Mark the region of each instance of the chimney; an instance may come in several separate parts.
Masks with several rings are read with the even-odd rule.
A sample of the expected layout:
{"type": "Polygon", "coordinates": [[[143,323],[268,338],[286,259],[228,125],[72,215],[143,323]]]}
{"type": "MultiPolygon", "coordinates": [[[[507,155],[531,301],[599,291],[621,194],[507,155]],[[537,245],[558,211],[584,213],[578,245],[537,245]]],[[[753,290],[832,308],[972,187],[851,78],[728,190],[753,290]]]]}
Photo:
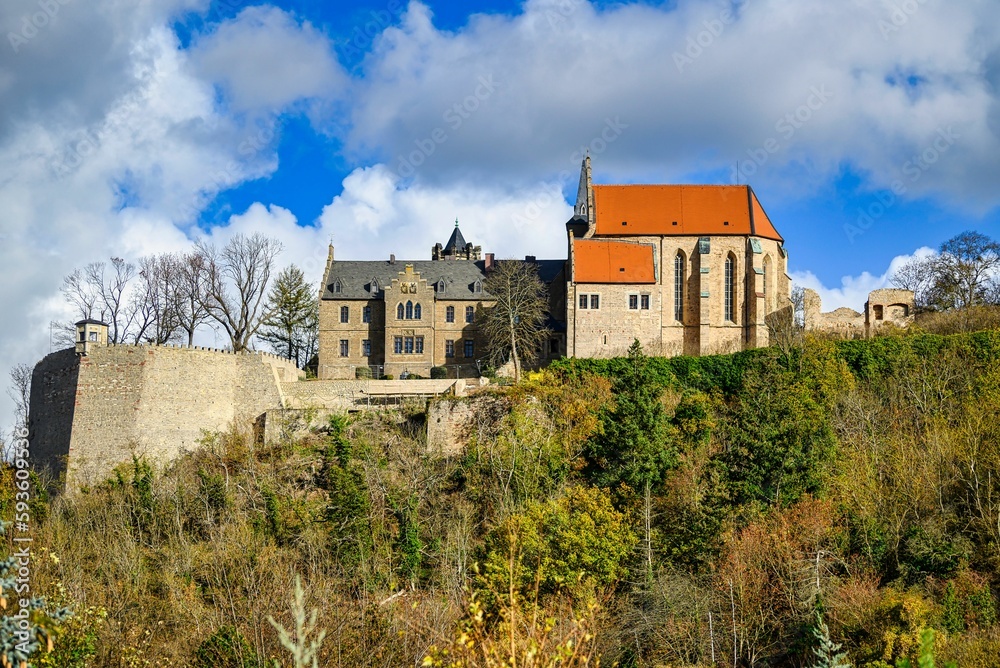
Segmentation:
{"type": "Polygon", "coordinates": [[[492,271],[494,267],[494,257],[495,257],[493,253],[486,253],[485,255],[484,268],[486,272],[492,271]]]}
{"type": "Polygon", "coordinates": [[[536,263],[536,256],[530,255],[525,257],[525,261],[527,262],[536,263]]]}
{"type": "Polygon", "coordinates": [[[389,263],[394,265],[395,263],[395,256],[394,254],[390,254],[389,263]]]}

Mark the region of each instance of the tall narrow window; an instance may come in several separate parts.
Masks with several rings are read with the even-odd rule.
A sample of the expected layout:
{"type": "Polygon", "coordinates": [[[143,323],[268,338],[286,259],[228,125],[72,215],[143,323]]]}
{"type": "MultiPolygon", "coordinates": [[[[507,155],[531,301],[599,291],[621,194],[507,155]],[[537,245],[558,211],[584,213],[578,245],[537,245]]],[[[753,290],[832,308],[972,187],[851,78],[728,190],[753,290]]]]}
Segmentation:
{"type": "Polygon", "coordinates": [[[731,255],[727,257],[725,264],[724,283],[725,315],[725,320],[731,322],[735,322],[734,306],[735,304],[735,258],[731,255]]]}
{"type": "Polygon", "coordinates": [[[769,292],[768,294],[771,268],[770,256],[765,256],[763,263],[762,291],[764,296],[764,304],[765,312],[769,311],[769,292]]]}
{"type": "Polygon", "coordinates": [[[465,319],[466,323],[472,323],[474,319],[474,307],[467,305],[465,313],[465,319]]]}
{"type": "Polygon", "coordinates": [[[402,354],[403,350],[403,337],[399,336],[394,336],[394,354],[402,354]]]}
{"type": "Polygon", "coordinates": [[[371,356],[371,344],[369,339],[363,339],[362,342],[362,355],[366,357],[371,356]]]}
{"type": "Polygon", "coordinates": [[[349,323],[349,306],[342,306],[340,310],[340,323],[349,323]]]}
{"type": "Polygon", "coordinates": [[[590,309],[599,309],[600,301],[600,296],[596,294],[592,294],[590,297],[590,309]]]}
{"type": "Polygon", "coordinates": [[[366,305],[363,309],[363,323],[371,323],[371,307],[366,305]]]}
{"type": "Polygon", "coordinates": [[[424,336],[416,336],[415,339],[415,354],[423,354],[424,350],[424,336]]]}
{"type": "Polygon", "coordinates": [[[451,358],[455,356],[455,344],[454,340],[445,340],[445,357],[451,358]]]}
{"type": "Polygon", "coordinates": [[[421,304],[417,303],[414,307],[414,318],[418,320],[422,319],[422,311],[421,304]]]}
{"type": "Polygon", "coordinates": [[[414,354],[414,337],[409,337],[404,337],[404,354],[414,354]]]}
{"type": "Polygon", "coordinates": [[[349,340],[340,340],[340,357],[349,357],[349,340]]]}
{"type": "Polygon", "coordinates": [[[406,319],[413,319],[413,304],[411,301],[407,301],[405,309],[405,315],[406,319]]]}
{"type": "Polygon", "coordinates": [[[451,323],[455,322],[455,310],[454,306],[447,306],[446,309],[446,322],[451,323]]]}
{"type": "Polygon", "coordinates": [[[685,261],[684,255],[680,252],[675,256],[674,269],[674,317],[676,321],[683,322],[684,318],[684,297],[685,261]]]}
{"type": "Polygon", "coordinates": [[[397,319],[401,320],[404,319],[404,308],[403,304],[399,303],[397,307],[397,319]]]}
{"type": "Polygon", "coordinates": [[[579,309],[588,309],[589,300],[588,295],[582,293],[579,297],[579,309]]]}
{"type": "Polygon", "coordinates": [[[474,358],[474,340],[464,340],[464,354],[466,358],[474,358]]]}
{"type": "Polygon", "coordinates": [[[638,310],[639,304],[639,295],[635,294],[631,294],[633,295],[629,295],[629,310],[638,310]]]}

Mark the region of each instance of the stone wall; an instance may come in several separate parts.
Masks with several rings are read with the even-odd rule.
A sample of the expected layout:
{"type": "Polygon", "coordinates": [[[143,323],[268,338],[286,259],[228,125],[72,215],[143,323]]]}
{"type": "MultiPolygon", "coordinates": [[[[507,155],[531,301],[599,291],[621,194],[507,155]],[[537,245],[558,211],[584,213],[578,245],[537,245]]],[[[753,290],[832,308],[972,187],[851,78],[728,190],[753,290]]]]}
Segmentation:
{"type": "Polygon", "coordinates": [[[267,409],[281,406],[281,382],[299,377],[299,372],[290,361],[261,353],[235,354],[204,349],[143,346],[93,347],[87,356],[78,356],[70,350],[48,355],[34,370],[30,414],[32,452],[37,465],[65,475],[66,488],[73,489],[101,481],[118,464],[130,460],[133,454],[145,456],[161,464],[197,446],[205,431],[225,430],[233,421],[253,421],[267,409]]]}
{"type": "Polygon", "coordinates": [[[844,307],[823,314],[821,299],[814,290],[805,289],[803,303],[804,328],[808,331],[822,332],[847,339],[871,337],[880,327],[890,325],[905,328],[914,322],[914,295],[912,291],[892,289],[880,289],[871,292],[862,312],[844,307]]]}

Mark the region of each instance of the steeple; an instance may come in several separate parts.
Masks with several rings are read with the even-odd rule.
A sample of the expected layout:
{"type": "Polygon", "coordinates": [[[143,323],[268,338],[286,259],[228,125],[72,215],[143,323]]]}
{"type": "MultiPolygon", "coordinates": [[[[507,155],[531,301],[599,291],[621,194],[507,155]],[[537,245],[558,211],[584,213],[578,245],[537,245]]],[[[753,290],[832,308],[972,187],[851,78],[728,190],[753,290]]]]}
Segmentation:
{"type": "Polygon", "coordinates": [[[462,233],[459,228],[459,220],[456,218],[454,231],[451,236],[444,249],[445,254],[450,255],[458,254],[460,251],[464,251],[467,244],[462,233]]]}
{"type": "Polygon", "coordinates": [[[591,206],[592,178],[591,160],[588,152],[582,163],[580,178],[576,203],[574,209],[574,216],[589,221],[591,206]]]}
{"type": "Polygon", "coordinates": [[[457,218],[455,221],[455,227],[446,245],[442,248],[440,243],[436,244],[432,249],[432,260],[462,260],[479,261],[481,258],[481,246],[474,246],[466,241],[459,227],[459,222],[457,218]]]}

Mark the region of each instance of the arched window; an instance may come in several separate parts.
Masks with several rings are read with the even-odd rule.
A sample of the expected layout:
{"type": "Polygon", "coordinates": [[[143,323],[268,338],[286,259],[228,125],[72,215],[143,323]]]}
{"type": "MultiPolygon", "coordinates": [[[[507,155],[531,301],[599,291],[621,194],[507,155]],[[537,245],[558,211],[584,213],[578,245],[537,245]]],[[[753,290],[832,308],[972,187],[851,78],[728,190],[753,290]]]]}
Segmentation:
{"type": "Polygon", "coordinates": [[[482,293],[483,289],[483,285],[481,280],[476,280],[474,284],[474,292],[478,294],[478,293],[482,293]]]}
{"type": "Polygon", "coordinates": [[[682,252],[679,250],[675,257],[674,268],[674,317],[676,321],[683,322],[684,306],[684,296],[685,258],[682,252]]]}
{"type": "Polygon", "coordinates": [[[405,318],[408,320],[413,318],[413,305],[412,301],[407,301],[405,309],[405,318]]]}
{"type": "Polygon", "coordinates": [[[735,288],[736,260],[731,254],[727,258],[725,263],[724,282],[724,304],[725,320],[729,322],[735,322],[735,288]]]}
{"type": "Polygon", "coordinates": [[[765,256],[763,263],[763,285],[762,290],[764,297],[765,312],[769,311],[769,290],[771,278],[771,261],[769,256],[765,256]]]}
{"type": "Polygon", "coordinates": [[[402,303],[400,303],[397,307],[397,319],[401,320],[404,319],[404,307],[402,303]]]}
{"type": "Polygon", "coordinates": [[[374,295],[378,293],[380,288],[377,278],[373,278],[370,284],[370,293],[374,295]]]}
{"type": "Polygon", "coordinates": [[[333,292],[338,294],[342,292],[342,282],[338,279],[334,282],[333,287],[333,292]]]}
{"type": "Polygon", "coordinates": [[[417,303],[414,308],[414,318],[418,320],[422,319],[422,313],[421,304],[417,303]]]}

